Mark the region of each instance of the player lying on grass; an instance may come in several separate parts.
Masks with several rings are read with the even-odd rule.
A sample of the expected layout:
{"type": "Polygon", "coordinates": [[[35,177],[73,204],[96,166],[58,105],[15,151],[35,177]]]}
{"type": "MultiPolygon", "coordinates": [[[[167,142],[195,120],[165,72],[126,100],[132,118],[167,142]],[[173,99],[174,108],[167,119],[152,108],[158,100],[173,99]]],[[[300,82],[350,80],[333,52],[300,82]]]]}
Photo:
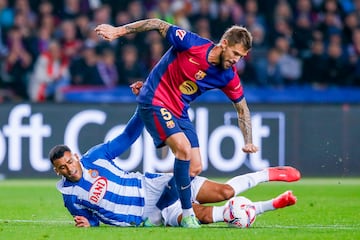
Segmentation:
{"type": "MultiPolygon", "coordinates": [[[[93,147],[81,157],[74,153],[66,145],[57,145],[50,150],[49,157],[54,167],[55,172],[62,177],[57,186],[58,190],[62,193],[65,206],[74,217],[75,226],[80,227],[98,226],[100,221],[106,224],[121,226],[160,225],[179,226],[182,211],[174,180],[172,174],[161,174],[130,172],[125,171],[118,167],[113,160],[120,155],[132,144],[143,129],[141,119],[135,114],[130,120],[123,132],[112,140],[93,147]]],[[[220,202],[228,199],[262,182],[273,181],[281,181],[292,182],[300,179],[300,173],[293,167],[276,167],[232,178],[224,184],[211,181],[203,177],[197,176],[191,181],[192,197],[195,213],[201,223],[210,223],[223,221],[223,206],[205,206],[199,204],[220,202]]],[[[295,204],[297,199],[290,190],[273,199],[255,203],[257,214],[295,204]]]]}

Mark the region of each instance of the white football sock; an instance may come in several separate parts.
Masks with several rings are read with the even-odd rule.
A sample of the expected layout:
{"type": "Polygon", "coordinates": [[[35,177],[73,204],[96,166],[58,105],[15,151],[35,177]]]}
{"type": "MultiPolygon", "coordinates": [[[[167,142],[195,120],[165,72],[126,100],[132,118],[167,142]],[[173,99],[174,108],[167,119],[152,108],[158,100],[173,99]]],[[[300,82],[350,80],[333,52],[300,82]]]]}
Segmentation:
{"type": "Polygon", "coordinates": [[[275,210],[275,209],[272,203],[273,203],[273,199],[267,201],[263,201],[253,202],[255,206],[256,211],[256,215],[262,214],[263,213],[267,211],[275,210]]]}
{"type": "Polygon", "coordinates": [[[223,211],[224,213],[225,206],[213,206],[212,213],[213,222],[215,223],[216,222],[224,222],[223,211]]]}
{"type": "Polygon", "coordinates": [[[193,210],[193,208],[189,208],[191,209],[182,209],[183,215],[183,217],[190,216],[192,215],[195,216],[195,214],[193,210]]]}
{"type": "Polygon", "coordinates": [[[253,187],[262,182],[267,182],[269,179],[268,169],[265,169],[264,170],[256,172],[238,176],[234,177],[225,183],[228,184],[233,188],[235,192],[235,196],[242,192],[243,192],[253,187]]]}

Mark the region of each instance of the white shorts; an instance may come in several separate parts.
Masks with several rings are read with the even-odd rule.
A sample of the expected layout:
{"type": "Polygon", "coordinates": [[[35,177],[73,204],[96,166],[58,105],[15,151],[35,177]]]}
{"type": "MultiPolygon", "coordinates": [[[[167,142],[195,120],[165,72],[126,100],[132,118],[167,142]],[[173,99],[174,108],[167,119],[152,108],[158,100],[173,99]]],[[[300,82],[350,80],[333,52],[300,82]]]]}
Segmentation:
{"type": "MultiPolygon", "coordinates": [[[[162,222],[165,225],[175,226],[179,226],[177,219],[182,214],[182,210],[180,200],[177,200],[176,202],[160,211],[160,210],[156,205],[163,191],[167,184],[173,176],[173,174],[158,174],[160,175],[152,178],[146,177],[146,173],[144,180],[145,186],[145,205],[144,210],[143,219],[149,218],[152,223],[159,226],[162,222]]],[[[197,203],[196,198],[197,195],[206,178],[198,176],[191,181],[191,198],[192,202],[197,203]]]]}

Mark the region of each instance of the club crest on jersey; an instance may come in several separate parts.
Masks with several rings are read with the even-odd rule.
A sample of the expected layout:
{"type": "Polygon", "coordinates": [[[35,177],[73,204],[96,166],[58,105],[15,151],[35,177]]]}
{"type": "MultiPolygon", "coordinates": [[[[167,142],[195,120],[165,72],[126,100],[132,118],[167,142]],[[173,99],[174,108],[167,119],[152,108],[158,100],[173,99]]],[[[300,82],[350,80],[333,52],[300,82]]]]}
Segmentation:
{"type": "Polygon", "coordinates": [[[107,190],[108,183],[106,178],[102,177],[100,177],[93,183],[89,191],[89,199],[91,203],[96,204],[100,202],[103,198],[107,190]]]}
{"type": "Polygon", "coordinates": [[[188,95],[195,94],[193,93],[197,92],[198,88],[197,84],[194,82],[190,80],[186,80],[188,81],[184,81],[179,87],[179,91],[180,89],[181,93],[188,95]]]}
{"type": "Polygon", "coordinates": [[[182,41],[184,37],[185,37],[186,33],[186,31],[181,29],[180,29],[176,30],[176,31],[175,35],[178,36],[182,41]]]}
{"type": "Polygon", "coordinates": [[[195,75],[195,79],[197,80],[201,80],[204,79],[207,74],[201,70],[199,70],[195,75]]]}
{"type": "Polygon", "coordinates": [[[166,124],[167,128],[169,128],[170,129],[175,127],[175,124],[173,120],[169,120],[171,121],[167,121],[166,124]]]}
{"type": "Polygon", "coordinates": [[[99,172],[96,170],[89,169],[91,170],[88,171],[90,176],[93,178],[97,178],[99,176],[99,172]]]}

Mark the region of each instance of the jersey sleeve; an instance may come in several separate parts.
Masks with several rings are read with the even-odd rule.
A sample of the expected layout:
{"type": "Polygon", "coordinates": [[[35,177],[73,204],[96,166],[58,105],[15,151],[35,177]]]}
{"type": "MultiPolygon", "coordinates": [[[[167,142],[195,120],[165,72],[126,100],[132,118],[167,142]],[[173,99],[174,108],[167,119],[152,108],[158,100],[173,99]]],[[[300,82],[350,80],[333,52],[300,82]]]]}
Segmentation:
{"type": "Polygon", "coordinates": [[[243,87],[241,83],[240,79],[237,73],[236,72],[235,67],[233,67],[233,70],[231,75],[227,76],[228,77],[231,79],[226,86],[221,89],[231,101],[235,103],[239,102],[244,98],[244,94],[243,87]]]}
{"type": "Polygon", "coordinates": [[[82,161],[91,162],[101,158],[101,159],[105,159],[112,160],[123,153],[135,142],[142,132],[144,128],[144,125],[137,110],[127,124],[124,130],[118,136],[111,140],[105,143],[97,145],[93,147],[83,156],[82,161]]]}
{"type": "Polygon", "coordinates": [[[65,206],[73,217],[76,216],[82,216],[88,219],[89,222],[92,227],[95,226],[99,226],[99,219],[90,211],[84,208],[81,208],[80,205],[76,205],[76,196],[68,195],[63,195],[64,204],[65,206]]]}
{"type": "Polygon", "coordinates": [[[173,25],[171,26],[170,26],[167,33],[166,38],[169,42],[176,50],[181,51],[186,50],[193,46],[205,44],[210,42],[209,40],[205,39],[194,33],[189,31],[187,31],[177,26],[173,25]]]}

